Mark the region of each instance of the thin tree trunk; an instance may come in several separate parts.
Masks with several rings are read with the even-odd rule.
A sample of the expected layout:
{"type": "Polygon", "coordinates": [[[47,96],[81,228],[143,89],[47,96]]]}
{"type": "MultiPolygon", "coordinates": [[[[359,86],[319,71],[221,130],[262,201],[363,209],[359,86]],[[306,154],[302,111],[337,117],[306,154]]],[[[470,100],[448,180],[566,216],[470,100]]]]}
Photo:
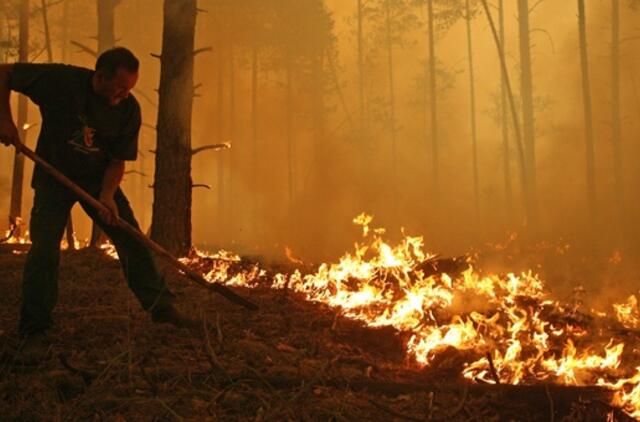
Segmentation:
{"type": "MultiPolygon", "coordinates": [[[[389,97],[389,101],[391,141],[391,168],[393,196],[397,198],[398,181],[397,176],[397,147],[396,124],[395,117],[396,113],[395,106],[394,68],[392,37],[391,20],[391,14],[389,2],[388,0],[386,3],[386,32],[388,68],[389,97]]],[[[398,202],[394,201],[394,205],[398,202]]]]}
{"type": "Polygon", "coordinates": [[[427,4],[428,8],[428,34],[429,56],[430,97],[431,126],[432,172],[432,176],[433,192],[437,195],[439,188],[439,135],[437,101],[437,85],[436,64],[435,35],[433,5],[433,0],[428,0],[427,4]]]}
{"type": "Polygon", "coordinates": [[[65,63],[68,61],[68,46],[70,41],[69,6],[69,0],[64,0],[63,5],[62,30],[62,44],[61,48],[62,62],[65,63]]]}
{"type": "MultiPolygon", "coordinates": [[[[46,0],[41,0],[41,9],[43,21],[43,26],[45,38],[45,45],[47,53],[47,59],[48,63],[53,63],[53,57],[51,39],[48,20],[48,10],[46,0]]],[[[70,212],[66,231],[66,237],[69,250],[75,250],[75,244],[74,231],[72,217],[70,212]]]]}
{"type": "Polygon", "coordinates": [[[256,181],[257,173],[256,171],[258,162],[258,87],[258,52],[257,47],[254,46],[252,52],[252,78],[251,87],[252,91],[251,96],[251,124],[252,132],[251,130],[252,142],[252,165],[254,173],[254,181],[256,181]]]}
{"type": "Polygon", "coordinates": [[[612,91],[611,109],[612,117],[612,135],[615,194],[616,211],[619,223],[623,222],[624,198],[623,185],[622,181],[623,177],[622,150],[621,116],[620,105],[620,21],[619,0],[612,0],[612,28],[611,51],[612,91]]]}
{"type": "Polygon", "coordinates": [[[477,140],[476,107],[475,80],[474,73],[473,48],[471,26],[471,11],[470,0],[466,0],[466,18],[467,30],[468,52],[470,86],[470,111],[472,143],[472,165],[473,173],[474,195],[476,217],[479,217],[479,186],[478,163],[477,140]]]}
{"type": "Polygon", "coordinates": [[[229,43],[229,135],[232,146],[230,153],[230,158],[227,189],[228,189],[228,200],[229,202],[228,209],[231,216],[235,216],[235,203],[236,201],[234,197],[235,193],[236,161],[237,147],[236,130],[236,119],[235,74],[235,51],[233,43],[229,43]]]}
{"type": "MultiPolygon", "coordinates": [[[[22,234],[21,228],[22,204],[22,199],[24,179],[24,156],[16,150],[14,160],[11,197],[10,206],[10,223],[17,227],[13,234],[19,238],[22,234]]],[[[29,15],[30,11],[29,4],[29,0],[21,0],[19,6],[19,62],[29,62],[29,15]]],[[[18,106],[17,125],[21,141],[26,143],[27,133],[25,127],[28,116],[28,104],[26,96],[20,95],[18,99],[18,106]]]]}
{"type": "MultiPolygon", "coordinates": [[[[505,199],[507,206],[509,223],[513,221],[513,195],[510,168],[511,156],[509,146],[509,132],[507,96],[506,77],[505,72],[501,69],[501,116],[503,147],[503,168],[505,188],[505,199]]],[[[504,0],[499,0],[499,37],[503,50],[505,46],[506,39],[505,35],[504,12],[504,0]]]]}
{"type": "Polygon", "coordinates": [[[533,80],[530,41],[530,33],[528,0],[518,0],[519,39],[520,43],[521,90],[523,115],[523,130],[525,154],[529,185],[529,192],[524,193],[528,198],[527,203],[530,219],[527,223],[535,232],[537,227],[536,172],[535,139],[535,127],[533,97],[533,80]]]}
{"type": "Polygon", "coordinates": [[[359,126],[361,140],[367,137],[363,135],[366,131],[365,124],[366,115],[365,106],[364,70],[364,52],[363,29],[363,0],[358,0],[357,5],[358,9],[357,13],[358,29],[358,39],[357,43],[358,53],[358,84],[359,106],[359,112],[360,122],[359,126]]]}
{"type": "Polygon", "coordinates": [[[596,198],[595,160],[594,145],[593,122],[592,100],[590,84],[589,62],[588,57],[587,34],[585,4],[585,0],[578,0],[579,20],[579,30],[580,48],[583,100],[585,120],[586,164],[587,188],[587,201],[592,217],[596,214],[596,198]]]}
{"type": "MultiPolygon", "coordinates": [[[[216,142],[223,142],[224,136],[224,88],[225,84],[224,75],[224,54],[221,48],[222,43],[219,42],[216,56],[217,60],[217,109],[216,142]]],[[[225,206],[224,196],[225,190],[225,169],[224,154],[219,153],[216,157],[217,175],[217,227],[221,236],[226,229],[225,206]]]]}
{"type": "Polygon", "coordinates": [[[183,256],[189,252],[192,244],[191,221],[192,190],[191,167],[191,134],[193,98],[194,43],[197,8],[196,0],[183,0],[179,2],[172,0],[164,0],[164,14],[157,127],[157,146],[154,188],[153,219],[151,233],[152,238],[166,248],[173,254],[183,256]]]}
{"type": "MultiPolygon", "coordinates": [[[[114,47],[115,43],[115,9],[121,0],[97,0],[98,33],[97,37],[98,45],[98,55],[109,49],[114,47]]],[[[89,247],[96,247],[107,241],[107,237],[98,226],[96,222],[92,222],[91,239],[90,237],[89,247]]]]}
{"type": "Polygon", "coordinates": [[[504,85],[507,93],[515,136],[516,146],[518,154],[518,159],[520,174],[522,194],[524,208],[528,222],[532,219],[530,214],[531,209],[528,205],[528,198],[529,186],[528,175],[526,165],[525,149],[523,143],[521,127],[519,117],[517,111],[516,104],[509,76],[505,52],[501,43],[499,35],[489,9],[487,0],[481,0],[488,21],[493,35],[494,41],[496,46],[505,83],[504,85]]]}
{"type": "Polygon", "coordinates": [[[47,53],[48,62],[51,63],[53,62],[53,57],[51,41],[49,26],[48,19],[48,13],[46,0],[41,0],[41,11],[43,19],[43,27],[45,39],[45,45],[47,53]]]}
{"type": "Polygon", "coordinates": [[[294,198],[294,162],[293,129],[293,69],[292,56],[288,53],[286,53],[285,62],[286,83],[285,86],[285,118],[286,140],[287,161],[288,203],[290,213],[292,209],[294,198]]]}
{"type": "Polygon", "coordinates": [[[97,0],[98,32],[97,38],[98,42],[98,55],[108,49],[112,48],[115,44],[115,15],[114,17],[115,8],[121,0],[97,0]]]}

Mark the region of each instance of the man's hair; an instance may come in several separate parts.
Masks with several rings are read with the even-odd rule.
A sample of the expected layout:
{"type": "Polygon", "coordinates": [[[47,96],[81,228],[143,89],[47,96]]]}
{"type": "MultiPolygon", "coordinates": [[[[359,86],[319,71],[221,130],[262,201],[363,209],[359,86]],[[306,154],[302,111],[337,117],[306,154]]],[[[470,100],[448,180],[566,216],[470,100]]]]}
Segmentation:
{"type": "Polygon", "coordinates": [[[127,71],[133,73],[138,72],[139,66],[139,61],[131,51],[123,47],[116,47],[105,51],[99,56],[96,62],[95,70],[104,72],[109,77],[114,76],[119,68],[123,68],[127,71]]]}

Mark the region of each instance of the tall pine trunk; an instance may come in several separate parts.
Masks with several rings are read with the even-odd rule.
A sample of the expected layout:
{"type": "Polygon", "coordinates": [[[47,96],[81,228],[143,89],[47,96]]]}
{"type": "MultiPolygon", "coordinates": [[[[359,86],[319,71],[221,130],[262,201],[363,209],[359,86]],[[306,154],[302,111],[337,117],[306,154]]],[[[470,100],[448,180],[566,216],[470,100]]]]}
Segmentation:
{"type": "MultiPolygon", "coordinates": [[[[98,34],[97,33],[98,55],[115,46],[115,9],[121,0],[97,0],[98,34]]],[[[90,237],[89,247],[96,247],[106,241],[106,236],[99,227],[96,222],[92,222],[91,239],[90,237]]]]}
{"type": "Polygon", "coordinates": [[[466,0],[466,19],[467,35],[468,57],[469,71],[470,93],[470,119],[472,150],[472,162],[473,176],[474,196],[476,217],[479,217],[479,184],[478,163],[477,140],[476,104],[475,82],[472,39],[471,24],[471,11],[470,0],[466,0]]]}
{"type": "MultiPolygon", "coordinates": [[[[389,96],[389,120],[391,139],[391,166],[392,188],[393,196],[397,199],[398,182],[397,175],[397,146],[395,96],[394,75],[394,65],[393,48],[391,12],[388,0],[386,3],[386,32],[388,72],[389,96]]],[[[394,200],[394,205],[398,202],[394,200]]]]}
{"type": "Polygon", "coordinates": [[[526,161],[525,150],[521,128],[520,119],[517,110],[516,102],[509,75],[505,51],[500,39],[500,35],[492,17],[487,0],[481,0],[494,40],[497,49],[504,83],[503,86],[506,93],[513,126],[513,130],[515,137],[515,147],[516,145],[518,167],[520,175],[523,206],[527,221],[533,221],[532,209],[529,205],[529,197],[528,192],[530,192],[526,161]]]}
{"type": "Polygon", "coordinates": [[[593,121],[592,100],[590,84],[590,78],[588,54],[585,4],[585,0],[578,0],[579,36],[581,65],[583,100],[585,123],[586,177],[587,175],[587,203],[592,216],[596,213],[597,200],[596,193],[595,164],[593,121]]]}
{"type": "Polygon", "coordinates": [[[428,8],[428,30],[429,62],[430,108],[431,120],[430,118],[431,127],[431,149],[432,171],[432,184],[434,193],[438,194],[439,186],[439,135],[437,101],[437,85],[436,62],[435,39],[435,26],[433,8],[433,0],[428,0],[427,4],[428,8]]]}
{"type": "Polygon", "coordinates": [[[287,188],[289,212],[292,212],[294,200],[294,161],[293,122],[293,61],[290,53],[285,53],[285,75],[286,79],[285,86],[285,120],[287,163],[287,188]]]}
{"type": "Polygon", "coordinates": [[[185,256],[192,246],[191,219],[192,191],[191,166],[192,151],[191,146],[191,125],[193,100],[194,40],[197,9],[196,0],[164,0],[164,11],[157,128],[156,165],[154,183],[153,219],[151,233],[152,238],[176,255],[185,256]]]}
{"type": "MultiPolygon", "coordinates": [[[[14,161],[10,207],[10,224],[15,225],[14,236],[18,237],[22,234],[20,225],[22,214],[22,202],[24,178],[24,156],[16,150],[14,157],[14,161]]],[[[21,62],[29,62],[29,17],[30,11],[29,4],[29,0],[21,0],[19,4],[19,55],[18,60],[21,62]]],[[[25,128],[28,116],[28,106],[27,97],[20,95],[18,99],[18,104],[17,125],[21,141],[26,143],[27,132],[25,128]]]]}
{"type": "Polygon", "coordinates": [[[357,20],[358,24],[357,35],[358,65],[358,88],[359,110],[359,127],[361,139],[366,139],[365,133],[366,131],[365,89],[364,76],[364,51],[363,28],[363,0],[358,0],[357,5],[358,8],[357,13],[357,20]]]}
{"type": "Polygon", "coordinates": [[[236,162],[237,147],[236,130],[236,108],[235,63],[235,50],[232,42],[229,46],[229,133],[229,137],[232,147],[230,152],[227,191],[228,191],[227,195],[229,215],[234,216],[235,214],[235,200],[234,196],[235,192],[236,162]]]}
{"type": "MultiPolygon", "coordinates": [[[[506,77],[505,72],[501,69],[501,118],[503,161],[503,173],[505,188],[505,199],[507,207],[508,217],[509,222],[513,222],[513,193],[510,168],[511,159],[510,148],[510,139],[508,117],[508,98],[506,77]]],[[[504,11],[504,0],[499,0],[498,9],[499,7],[499,38],[503,50],[505,47],[505,43],[506,39],[505,34],[504,11]]]]}
{"type": "Polygon", "coordinates": [[[614,187],[615,185],[615,202],[618,222],[622,223],[624,215],[623,169],[622,158],[622,144],[620,98],[620,15],[619,0],[611,0],[612,8],[611,58],[611,75],[612,73],[611,98],[612,134],[614,187]]]}
{"type": "MultiPolygon", "coordinates": [[[[216,128],[216,143],[222,143],[224,140],[224,118],[225,114],[224,107],[224,95],[225,81],[224,74],[225,70],[224,61],[224,52],[222,48],[222,42],[218,41],[218,46],[216,55],[217,65],[217,105],[216,128]]],[[[217,177],[217,220],[216,225],[218,229],[218,233],[224,238],[224,232],[226,231],[225,198],[225,155],[219,152],[216,157],[217,177]]]]}
{"type": "Polygon", "coordinates": [[[97,41],[98,39],[98,52],[99,54],[108,49],[112,48],[115,44],[115,8],[121,0],[97,0],[98,32],[97,41]]]}
{"type": "Polygon", "coordinates": [[[65,63],[68,61],[68,53],[69,49],[68,47],[70,40],[70,30],[69,26],[70,16],[70,11],[69,4],[70,0],[63,0],[63,5],[62,28],[62,41],[61,52],[62,62],[65,63]]]}
{"type": "Polygon", "coordinates": [[[529,187],[529,191],[525,192],[529,218],[528,225],[535,234],[537,227],[537,197],[535,141],[535,126],[533,96],[533,81],[530,39],[529,11],[528,0],[518,0],[519,39],[520,43],[521,90],[523,118],[523,136],[526,165],[529,187]]]}

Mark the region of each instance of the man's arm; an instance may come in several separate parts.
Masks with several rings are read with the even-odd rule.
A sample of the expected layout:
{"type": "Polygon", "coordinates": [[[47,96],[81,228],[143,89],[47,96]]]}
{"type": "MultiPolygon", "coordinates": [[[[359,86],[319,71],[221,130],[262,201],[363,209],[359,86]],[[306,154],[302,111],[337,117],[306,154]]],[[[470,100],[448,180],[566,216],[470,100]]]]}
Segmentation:
{"type": "Polygon", "coordinates": [[[103,177],[101,191],[99,196],[99,200],[109,211],[108,213],[104,212],[99,213],[101,217],[108,225],[115,225],[118,217],[118,210],[117,205],[114,200],[114,196],[123,178],[125,167],[125,162],[120,160],[111,160],[108,165],[103,177]]]}
{"type": "Polygon", "coordinates": [[[11,72],[13,65],[9,64],[0,65],[0,142],[8,146],[13,144],[15,145],[19,143],[19,136],[17,128],[13,120],[10,105],[10,93],[11,89],[9,84],[11,72]]]}

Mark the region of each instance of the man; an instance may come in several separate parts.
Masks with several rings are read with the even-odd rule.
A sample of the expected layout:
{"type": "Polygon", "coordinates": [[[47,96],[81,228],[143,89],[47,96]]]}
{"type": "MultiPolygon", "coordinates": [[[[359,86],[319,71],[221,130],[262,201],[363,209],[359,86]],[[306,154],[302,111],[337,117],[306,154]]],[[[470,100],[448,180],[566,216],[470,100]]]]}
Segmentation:
{"type": "MultiPolygon", "coordinates": [[[[152,321],[169,323],[179,326],[192,326],[193,322],[180,314],[172,305],[173,296],[168,290],[159,272],[149,249],[127,234],[117,224],[117,216],[138,228],[132,209],[119,185],[123,177],[126,161],[136,160],[137,142],[141,121],[140,107],[131,92],[137,82],[139,61],[127,48],[114,48],[101,54],[96,63],[95,70],[60,64],[40,64],[18,63],[0,66],[0,140],[6,145],[20,143],[17,129],[12,119],[9,101],[10,89],[24,94],[39,106],[42,117],[42,126],[36,150],[39,155],[99,200],[110,211],[102,213],[81,202],[85,211],[111,239],[116,248],[129,286],[145,310],[151,311],[152,321]]],[[[57,300],[57,282],[61,241],[71,208],[78,199],[68,190],[36,165],[31,183],[35,193],[30,224],[31,246],[24,269],[19,331],[26,339],[27,345],[45,342],[44,332],[52,325],[51,314],[57,300]]]]}

